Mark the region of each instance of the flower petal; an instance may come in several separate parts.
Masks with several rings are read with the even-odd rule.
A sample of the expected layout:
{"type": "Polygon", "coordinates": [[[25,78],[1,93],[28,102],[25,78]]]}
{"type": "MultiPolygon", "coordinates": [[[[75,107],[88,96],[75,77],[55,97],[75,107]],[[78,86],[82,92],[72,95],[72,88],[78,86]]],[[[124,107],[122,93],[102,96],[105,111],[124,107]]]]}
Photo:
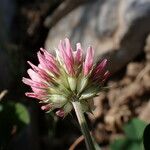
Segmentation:
{"type": "Polygon", "coordinates": [[[90,71],[92,68],[93,64],[93,61],[94,57],[93,59],[94,55],[94,51],[92,47],[90,47],[87,49],[87,53],[84,64],[83,65],[83,70],[84,76],[88,75],[90,71]]]}
{"type": "Polygon", "coordinates": [[[108,78],[109,76],[110,78],[110,72],[107,70],[104,75],[103,78],[103,82],[107,80],[108,78]]]}
{"type": "Polygon", "coordinates": [[[40,50],[37,54],[39,61],[42,67],[43,69],[44,67],[44,70],[50,71],[50,72],[55,74],[58,75],[59,74],[59,70],[55,64],[50,61],[47,60],[44,55],[43,56],[40,52],[40,50]]]}
{"type": "Polygon", "coordinates": [[[104,75],[107,63],[107,59],[104,59],[103,61],[99,63],[93,71],[93,79],[95,80],[101,76],[102,77],[104,75]]]}
{"type": "Polygon", "coordinates": [[[56,115],[60,117],[64,117],[65,113],[63,109],[58,109],[60,110],[56,111],[56,115]]]}
{"type": "Polygon", "coordinates": [[[34,92],[38,92],[45,89],[46,87],[47,89],[47,85],[43,83],[37,82],[30,79],[26,78],[23,77],[22,81],[24,81],[22,82],[30,86],[31,86],[31,87],[34,92]]]}
{"type": "Polygon", "coordinates": [[[52,107],[52,105],[51,104],[47,104],[43,106],[41,106],[41,109],[45,111],[49,111],[52,107]]]}
{"type": "Polygon", "coordinates": [[[27,92],[24,94],[28,97],[39,99],[41,100],[41,99],[38,94],[29,92],[27,92]]]}
{"type": "Polygon", "coordinates": [[[67,38],[65,38],[65,42],[64,45],[65,43],[66,52],[68,56],[72,63],[73,61],[73,51],[71,47],[70,40],[67,38]]]}
{"type": "Polygon", "coordinates": [[[31,69],[28,69],[27,72],[32,80],[34,81],[41,82],[42,80],[38,73],[37,73],[31,69]]]}
{"type": "Polygon", "coordinates": [[[58,46],[58,50],[59,48],[60,55],[66,67],[66,69],[70,75],[74,75],[75,74],[74,69],[73,67],[74,63],[73,57],[72,50],[69,45],[69,42],[66,38],[66,47],[65,44],[64,45],[63,41],[60,41],[59,45],[58,46]]]}
{"type": "Polygon", "coordinates": [[[43,53],[46,59],[54,64],[56,64],[56,62],[54,56],[51,54],[46,50],[42,48],[39,49],[43,52],[43,53]]]}
{"type": "Polygon", "coordinates": [[[82,55],[83,49],[82,51],[81,45],[82,44],[78,43],[76,45],[75,57],[74,55],[75,59],[76,64],[77,63],[80,63],[82,60],[82,55]]]}
{"type": "Polygon", "coordinates": [[[46,71],[36,66],[29,61],[27,61],[28,63],[32,68],[32,69],[40,75],[42,79],[47,80],[45,81],[50,81],[51,80],[50,76],[46,73],[46,71]]]}

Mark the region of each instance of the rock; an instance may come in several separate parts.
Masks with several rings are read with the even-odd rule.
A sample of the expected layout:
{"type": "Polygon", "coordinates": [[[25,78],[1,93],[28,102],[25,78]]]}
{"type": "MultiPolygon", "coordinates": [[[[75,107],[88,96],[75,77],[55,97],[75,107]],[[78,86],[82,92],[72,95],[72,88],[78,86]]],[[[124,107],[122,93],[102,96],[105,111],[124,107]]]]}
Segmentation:
{"type": "Polygon", "coordinates": [[[145,49],[144,49],[146,54],[146,58],[148,61],[149,63],[150,61],[150,33],[146,40],[146,44],[145,49]]]}
{"type": "Polygon", "coordinates": [[[150,112],[150,102],[149,102],[145,104],[143,108],[142,106],[141,114],[140,112],[139,118],[144,121],[148,123],[150,121],[148,121],[150,118],[150,114],[149,116],[150,112]]]}
{"type": "Polygon", "coordinates": [[[142,70],[143,67],[144,69],[144,65],[140,63],[131,62],[133,63],[129,63],[127,67],[127,71],[126,72],[127,76],[132,77],[136,77],[138,73],[142,70]]]}
{"type": "Polygon", "coordinates": [[[147,36],[150,31],[150,0],[128,0],[124,1],[116,0],[96,0],[85,4],[77,8],[62,19],[53,27],[50,29],[49,34],[46,41],[45,46],[48,49],[54,49],[60,39],[64,39],[65,36],[71,38],[72,43],[81,42],[85,50],[88,45],[92,45],[96,50],[96,56],[100,58],[106,57],[111,62],[109,66],[112,73],[113,73],[119,70],[138,55],[139,55],[144,48],[145,40],[147,36]]]}

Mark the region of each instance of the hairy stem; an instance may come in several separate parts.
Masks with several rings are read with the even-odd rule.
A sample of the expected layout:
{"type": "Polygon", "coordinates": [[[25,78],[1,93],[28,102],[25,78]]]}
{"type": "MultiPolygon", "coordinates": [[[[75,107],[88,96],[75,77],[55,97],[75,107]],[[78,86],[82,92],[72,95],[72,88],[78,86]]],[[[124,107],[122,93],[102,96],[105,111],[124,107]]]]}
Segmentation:
{"type": "Polygon", "coordinates": [[[77,118],[80,125],[83,136],[84,136],[87,149],[88,150],[95,150],[95,149],[92,138],[90,134],[86,120],[83,112],[82,109],[81,103],[78,101],[74,101],[73,103],[72,101],[73,107],[74,107],[77,118]]]}

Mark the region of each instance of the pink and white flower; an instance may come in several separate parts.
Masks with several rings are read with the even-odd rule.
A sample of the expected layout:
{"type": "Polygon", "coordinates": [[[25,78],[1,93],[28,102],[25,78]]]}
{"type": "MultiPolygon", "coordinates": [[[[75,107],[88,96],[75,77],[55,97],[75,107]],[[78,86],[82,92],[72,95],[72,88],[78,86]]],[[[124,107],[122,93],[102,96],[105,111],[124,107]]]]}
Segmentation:
{"type": "MultiPolygon", "coordinates": [[[[54,110],[58,116],[63,117],[73,109],[72,102],[75,99],[81,100],[83,104],[88,104],[87,100],[92,98],[96,96],[100,91],[102,89],[102,85],[109,75],[109,71],[106,69],[107,61],[106,59],[96,65],[94,63],[94,51],[92,47],[88,47],[87,51],[85,56],[80,43],[76,43],[76,49],[74,52],[71,46],[70,42],[68,38],[64,39],[66,40],[60,42],[56,51],[56,57],[51,54],[45,49],[41,48],[37,55],[39,62],[37,66],[28,61],[28,62],[31,67],[27,72],[30,78],[23,78],[23,82],[31,87],[32,92],[26,92],[26,96],[33,98],[39,99],[39,102],[42,103],[41,109],[46,111],[50,111],[54,110]]],[[[82,106],[87,107],[88,106],[82,106]]]]}

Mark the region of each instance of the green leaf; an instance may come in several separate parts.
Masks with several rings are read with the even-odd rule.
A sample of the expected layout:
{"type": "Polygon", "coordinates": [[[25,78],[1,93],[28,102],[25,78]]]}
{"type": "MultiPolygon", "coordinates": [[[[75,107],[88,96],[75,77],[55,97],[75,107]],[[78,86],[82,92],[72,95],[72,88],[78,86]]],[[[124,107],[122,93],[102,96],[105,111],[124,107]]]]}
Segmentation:
{"type": "Polygon", "coordinates": [[[125,145],[126,146],[128,142],[125,138],[119,138],[121,139],[117,139],[112,142],[110,146],[111,150],[119,150],[124,149],[125,145]]]}
{"type": "Polygon", "coordinates": [[[129,123],[124,126],[124,131],[128,139],[133,140],[142,140],[144,128],[146,127],[146,123],[136,118],[132,119],[129,123]]]}
{"type": "Polygon", "coordinates": [[[16,116],[17,114],[18,118],[22,123],[27,124],[31,121],[30,120],[29,114],[25,106],[20,103],[16,103],[15,106],[16,116]]]}
{"type": "Polygon", "coordinates": [[[25,106],[20,103],[17,103],[5,101],[0,104],[1,109],[0,112],[0,146],[7,146],[11,139],[14,134],[16,135],[17,134],[29,123],[30,119],[29,120],[29,115],[28,111],[25,106]],[[16,130],[13,130],[14,129],[16,130]]]}
{"type": "Polygon", "coordinates": [[[142,147],[142,143],[140,142],[133,142],[129,145],[128,146],[127,150],[143,150],[142,147]]]}
{"type": "Polygon", "coordinates": [[[143,141],[130,141],[129,139],[125,138],[119,138],[121,139],[117,139],[110,145],[111,149],[112,150],[143,150],[142,147],[143,149],[142,145],[143,147],[142,142],[143,141]]]}

